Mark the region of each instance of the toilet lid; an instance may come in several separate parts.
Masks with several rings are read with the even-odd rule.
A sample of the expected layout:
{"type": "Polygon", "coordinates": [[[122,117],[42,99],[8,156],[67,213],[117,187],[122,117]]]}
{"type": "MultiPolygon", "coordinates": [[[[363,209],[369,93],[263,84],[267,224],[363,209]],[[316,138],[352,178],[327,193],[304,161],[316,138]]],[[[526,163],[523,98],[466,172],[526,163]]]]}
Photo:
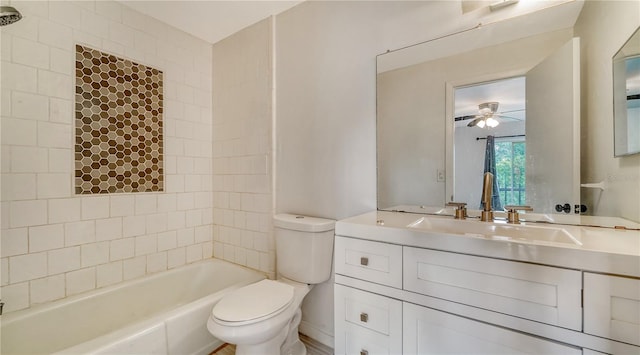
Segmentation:
{"type": "Polygon", "coordinates": [[[264,317],[276,312],[289,305],[293,300],[294,288],[290,285],[271,280],[266,279],[232,291],[223,297],[215,306],[212,311],[212,315],[217,319],[228,322],[245,322],[264,317]]]}

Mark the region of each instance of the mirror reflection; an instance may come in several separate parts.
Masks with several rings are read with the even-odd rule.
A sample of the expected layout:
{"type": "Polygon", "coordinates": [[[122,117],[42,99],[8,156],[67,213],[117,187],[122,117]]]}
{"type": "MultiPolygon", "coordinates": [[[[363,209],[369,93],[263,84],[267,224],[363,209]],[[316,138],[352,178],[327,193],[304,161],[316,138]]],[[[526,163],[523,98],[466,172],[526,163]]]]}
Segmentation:
{"type": "Polygon", "coordinates": [[[474,184],[468,184],[469,180],[477,182],[482,181],[483,172],[492,172],[496,184],[494,210],[507,205],[527,205],[526,192],[526,156],[525,123],[526,116],[525,101],[525,76],[490,82],[455,88],[454,116],[454,195],[456,200],[467,201],[468,208],[480,210],[481,190],[474,184]],[[493,161],[489,160],[488,151],[493,151],[493,161]],[[493,136],[493,140],[487,139],[493,136]]]}
{"type": "MultiPolygon", "coordinates": [[[[512,189],[507,195],[519,194],[520,199],[540,213],[553,213],[556,204],[579,204],[579,130],[579,76],[572,67],[579,59],[577,40],[571,40],[571,31],[555,31],[478,49],[442,58],[424,61],[379,72],[377,76],[377,88],[378,208],[383,209],[401,209],[408,205],[443,206],[449,201],[466,202],[470,209],[478,208],[482,186],[483,163],[487,130],[494,130],[493,136],[521,136],[524,130],[515,127],[526,125],[526,135],[539,136],[531,142],[527,139],[526,156],[526,169],[519,169],[516,164],[511,171],[513,184],[502,189],[512,189]],[[520,97],[516,99],[505,95],[491,95],[492,87],[499,88],[498,83],[520,86],[520,97]],[[485,120],[475,120],[488,113],[493,113],[485,120]],[[484,92],[485,96],[469,94],[474,92],[484,92]],[[495,127],[489,118],[501,123],[495,127]],[[468,129],[454,128],[461,125],[468,129]],[[529,122],[537,122],[529,128],[529,122]],[[523,108],[524,102],[531,107],[523,108]],[[523,90],[527,92],[525,101],[523,90]],[[548,84],[552,77],[553,85],[548,84]]],[[[509,145],[521,150],[517,143],[523,137],[501,137],[498,142],[500,147],[509,145]]]]}
{"type": "Polygon", "coordinates": [[[615,156],[621,156],[640,153],[640,28],[635,32],[613,58],[614,102],[614,123],[615,145],[614,150],[615,156]]]}

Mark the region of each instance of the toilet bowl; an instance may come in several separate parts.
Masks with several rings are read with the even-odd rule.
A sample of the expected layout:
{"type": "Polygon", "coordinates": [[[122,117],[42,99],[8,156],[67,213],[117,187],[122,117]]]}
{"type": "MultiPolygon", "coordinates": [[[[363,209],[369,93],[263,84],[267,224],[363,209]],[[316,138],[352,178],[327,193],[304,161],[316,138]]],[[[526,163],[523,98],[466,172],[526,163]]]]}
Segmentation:
{"type": "Polygon", "coordinates": [[[228,293],[215,305],[207,322],[208,331],[222,341],[236,345],[236,354],[297,355],[306,355],[306,348],[298,338],[298,326],[302,317],[301,305],[304,298],[316,284],[324,282],[330,278],[335,221],[326,219],[287,214],[279,214],[274,217],[278,280],[263,280],[228,293]]]}
{"type": "Polygon", "coordinates": [[[243,287],[228,294],[214,307],[207,323],[208,330],[222,341],[236,345],[236,354],[305,354],[306,350],[297,337],[297,331],[301,316],[300,308],[302,301],[311,288],[310,285],[298,283],[289,280],[281,279],[276,281],[270,280],[265,280],[243,287]]]}

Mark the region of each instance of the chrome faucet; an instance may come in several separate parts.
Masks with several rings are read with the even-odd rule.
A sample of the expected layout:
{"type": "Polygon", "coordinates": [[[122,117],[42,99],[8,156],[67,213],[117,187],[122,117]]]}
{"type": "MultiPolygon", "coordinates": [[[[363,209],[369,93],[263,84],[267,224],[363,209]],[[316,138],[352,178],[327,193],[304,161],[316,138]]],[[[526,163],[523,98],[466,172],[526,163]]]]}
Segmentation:
{"type": "Polygon", "coordinates": [[[481,221],[490,222],[494,220],[493,212],[492,208],[493,182],[494,175],[489,172],[485,172],[483,182],[482,200],[484,207],[481,213],[481,221]]]}

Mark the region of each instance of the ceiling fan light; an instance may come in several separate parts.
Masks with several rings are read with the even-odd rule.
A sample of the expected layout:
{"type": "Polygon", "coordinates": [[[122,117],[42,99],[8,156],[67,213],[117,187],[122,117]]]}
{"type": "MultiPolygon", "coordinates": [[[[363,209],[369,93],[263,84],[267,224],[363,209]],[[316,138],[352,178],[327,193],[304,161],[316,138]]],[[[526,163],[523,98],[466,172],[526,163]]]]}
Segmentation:
{"type": "Polygon", "coordinates": [[[484,128],[485,124],[485,120],[481,120],[477,122],[476,126],[480,128],[484,128]]]}
{"type": "Polygon", "coordinates": [[[486,119],[486,125],[489,127],[493,128],[499,125],[499,123],[495,118],[491,117],[490,117],[486,119]]]}

